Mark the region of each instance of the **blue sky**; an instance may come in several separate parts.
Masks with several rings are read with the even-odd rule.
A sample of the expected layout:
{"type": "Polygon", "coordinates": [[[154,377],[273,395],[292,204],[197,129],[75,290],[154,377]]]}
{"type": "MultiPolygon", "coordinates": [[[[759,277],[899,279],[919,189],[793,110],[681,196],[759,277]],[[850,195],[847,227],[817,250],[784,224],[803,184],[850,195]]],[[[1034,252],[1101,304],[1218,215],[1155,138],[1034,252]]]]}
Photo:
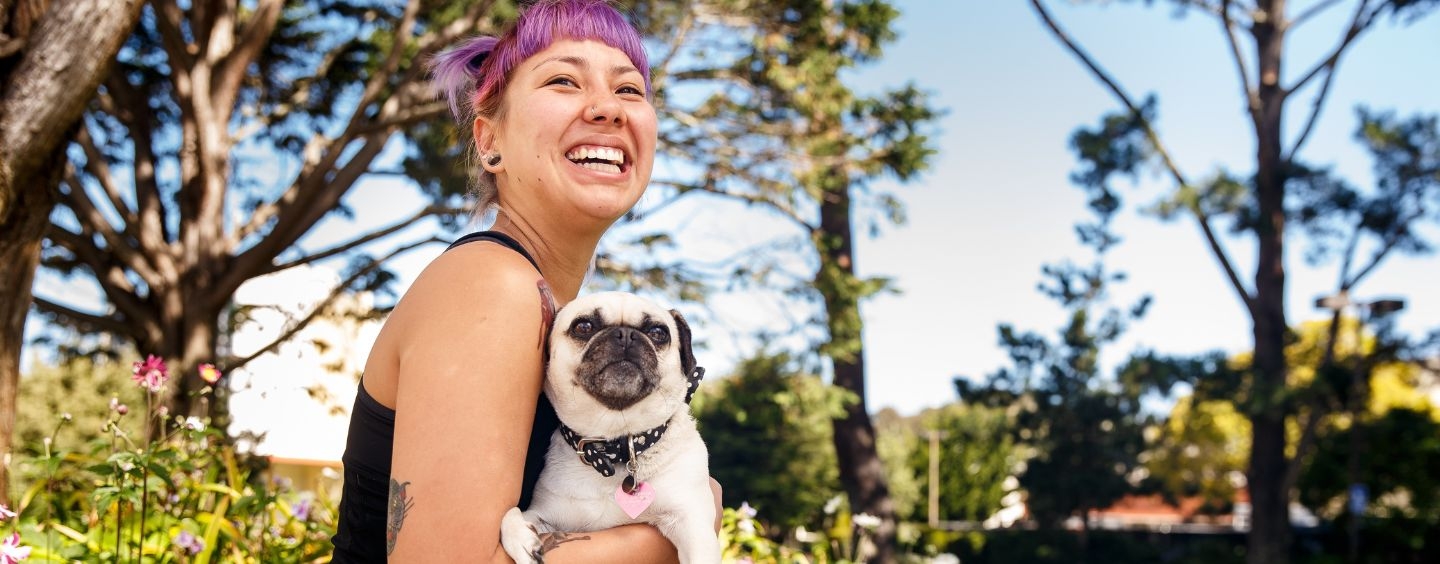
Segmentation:
{"type": "MultiPolygon", "coordinates": [[[[1077,244],[1072,225],[1088,217],[1081,191],[1067,180],[1076,163],[1067,141],[1077,126],[1092,125],[1119,105],[1046,31],[1026,1],[900,1],[899,37],[881,60],[847,77],[857,92],[872,92],[914,81],[947,113],[939,122],[932,169],[904,187],[882,182],[878,188],[893,190],[908,207],[909,222],[859,240],[856,264],[862,274],[892,276],[901,293],[876,297],[863,305],[871,410],[890,406],[906,414],[955,400],[953,377],[981,377],[1007,364],[996,338],[997,323],[1053,334],[1064,318],[1059,307],[1036,291],[1041,265],[1069,259],[1085,265],[1091,255],[1077,244]]],[[[1252,149],[1232,64],[1217,24],[1196,14],[1174,19],[1169,3],[1050,1],[1057,18],[1134,96],[1159,95],[1159,131],[1188,176],[1199,179],[1226,165],[1243,174],[1252,149]]],[[[1128,304],[1144,293],[1155,297],[1150,311],[1104,358],[1111,365],[1139,346],[1169,353],[1248,350],[1250,324],[1190,217],[1164,222],[1135,212],[1163,194],[1164,177],[1155,170],[1123,193],[1127,206],[1114,227],[1125,240],[1109,256],[1110,269],[1128,272],[1129,280],[1115,288],[1116,303],[1128,304]]],[[[1369,159],[1352,139],[1357,104],[1409,113],[1440,113],[1440,18],[1439,14],[1405,27],[1383,22],[1345,57],[1324,116],[1302,156],[1311,162],[1332,165],[1359,187],[1370,183],[1369,159]]],[[[1402,296],[1408,301],[1399,327],[1414,334],[1440,327],[1440,257],[1394,257],[1354,292],[1357,297],[1402,296]]],[[[365,178],[349,196],[355,222],[329,221],[305,239],[311,249],[352,237],[361,226],[385,223],[421,205],[412,188],[392,176],[365,178]]],[[[710,346],[699,355],[712,374],[723,374],[755,345],[738,335],[756,327],[776,325],[781,312],[771,307],[746,307],[744,296],[720,302],[724,323],[695,327],[710,346]]],[[[1296,245],[1289,254],[1289,319],[1294,323],[1319,317],[1311,301],[1334,290],[1336,265],[1306,266],[1296,245]]],[[[735,208],[697,203],[688,214],[679,206],[688,237],[736,240],[765,232],[735,208]]],[[[1292,78],[1333,45],[1343,22],[1332,16],[1299,30],[1289,52],[1292,78]]],[[[45,296],[93,295],[92,285],[41,275],[36,292],[45,296]]],[[[392,265],[402,276],[401,290],[440,249],[434,246],[410,253],[392,265]]],[[[1253,275],[1250,240],[1226,241],[1233,260],[1245,279],[1253,275]]],[[[398,242],[430,236],[435,228],[427,221],[408,230],[398,242]]],[[[1424,233],[1440,243],[1440,230],[1432,225],[1424,233]]],[[[1302,92],[1296,110],[1307,106],[1310,92],[1302,92]]],[[[1286,121],[1295,128],[1303,116],[1292,113],[1286,121]]],[[[1295,10],[1315,3],[1298,1],[1295,10]]]]}
{"type": "MultiPolygon", "coordinates": [[[[909,206],[910,222],[861,244],[857,264],[866,273],[896,276],[904,294],[877,298],[865,306],[870,407],[892,406],[905,413],[954,400],[953,376],[982,377],[1007,363],[996,337],[997,322],[1054,335],[1064,317],[1059,307],[1036,291],[1041,265],[1069,257],[1084,265],[1090,256],[1076,244],[1072,225],[1087,216],[1081,191],[1067,181],[1076,161],[1066,143],[1077,126],[1094,124],[1119,105],[1046,30],[1027,2],[979,2],[901,1],[900,39],[882,60],[853,81],[858,90],[912,80],[933,93],[935,102],[946,109],[934,169],[917,182],[895,189],[909,206]]],[[[1224,165],[1244,174],[1253,146],[1242,109],[1236,75],[1218,24],[1197,14],[1174,19],[1169,3],[1048,2],[1060,23],[1135,96],[1158,94],[1160,133],[1189,178],[1202,178],[1224,165]]],[[[1189,216],[1167,223],[1134,211],[1158,198],[1165,184],[1158,171],[1123,193],[1127,206],[1115,226],[1125,241],[1110,254],[1109,267],[1128,272],[1130,279],[1116,288],[1117,303],[1127,304],[1144,292],[1155,297],[1150,312],[1105,356],[1113,364],[1138,346],[1173,353],[1249,350],[1249,321],[1189,216]]],[[[1406,27],[1383,22],[1344,58],[1321,122],[1301,155],[1315,163],[1330,164],[1361,187],[1370,183],[1370,160],[1352,140],[1357,103],[1406,114],[1440,112],[1440,18],[1433,16],[1406,27]]],[[[1413,334],[1440,327],[1440,257],[1392,258],[1354,292],[1356,297],[1402,296],[1408,301],[1398,325],[1413,334]]],[[[1335,289],[1337,265],[1307,266],[1293,245],[1287,259],[1290,322],[1317,319],[1312,300],[1335,289]]],[[[1342,25],[1336,16],[1299,29],[1288,52],[1292,78],[1332,46],[1342,25]]],[[[1232,238],[1227,247],[1243,278],[1253,277],[1253,242],[1232,238]]],[[[1302,91],[1296,109],[1308,106],[1309,93],[1302,91]]],[[[1295,129],[1303,116],[1290,114],[1286,122],[1295,129]]],[[[1425,233],[1440,242],[1433,224],[1425,233]]],[[[1294,2],[1296,11],[1315,2],[1294,2]]],[[[1348,14],[1350,2],[1333,12],[1348,14]]]]}

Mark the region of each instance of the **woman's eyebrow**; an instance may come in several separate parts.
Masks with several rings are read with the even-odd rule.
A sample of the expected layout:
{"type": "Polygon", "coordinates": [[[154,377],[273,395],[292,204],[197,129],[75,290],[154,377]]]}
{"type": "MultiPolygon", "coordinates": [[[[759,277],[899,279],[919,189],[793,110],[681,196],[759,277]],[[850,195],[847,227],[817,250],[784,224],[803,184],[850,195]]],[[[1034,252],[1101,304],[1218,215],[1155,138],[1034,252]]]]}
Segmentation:
{"type": "MultiPolygon", "coordinates": [[[[546,64],[553,62],[565,64],[578,67],[582,70],[587,70],[591,67],[589,62],[586,58],[570,55],[558,55],[543,60],[537,63],[532,69],[532,71],[537,69],[546,64]]],[[[624,64],[619,64],[610,68],[610,76],[616,76],[632,72],[640,75],[640,71],[632,65],[624,64]]]]}

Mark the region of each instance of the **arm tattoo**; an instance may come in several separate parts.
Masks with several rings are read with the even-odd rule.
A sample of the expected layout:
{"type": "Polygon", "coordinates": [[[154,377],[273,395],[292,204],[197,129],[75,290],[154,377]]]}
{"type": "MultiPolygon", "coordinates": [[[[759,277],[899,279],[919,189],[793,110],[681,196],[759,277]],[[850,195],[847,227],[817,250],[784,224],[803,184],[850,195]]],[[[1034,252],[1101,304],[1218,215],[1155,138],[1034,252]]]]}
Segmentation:
{"type": "Polygon", "coordinates": [[[561,544],[572,541],[589,540],[589,535],[584,536],[563,532],[553,532],[540,535],[542,545],[537,552],[540,556],[556,548],[561,544]]]}
{"type": "Polygon", "coordinates": [[[399,533],[406,515],[413,505],[414,499],[407,497],[406,489],[410,482],[400,483],[392,477],[390,481],[390,490],[386,539],[387,543],[387,556],[393,552],[397,541],[399,533]]]}

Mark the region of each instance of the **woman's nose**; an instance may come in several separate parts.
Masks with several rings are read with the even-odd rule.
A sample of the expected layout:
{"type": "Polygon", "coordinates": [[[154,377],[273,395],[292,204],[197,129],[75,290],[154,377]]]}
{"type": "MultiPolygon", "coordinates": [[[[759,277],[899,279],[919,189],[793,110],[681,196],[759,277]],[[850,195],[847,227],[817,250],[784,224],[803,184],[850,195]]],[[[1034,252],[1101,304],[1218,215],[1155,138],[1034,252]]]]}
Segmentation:
{"type": "Polygon", "coordinates": [[[616,124],[623,123],[624,119],[623,111],[621,105],[615,100],[613,96],[606,96],[595,99],[586,111],[586,119],[591,122],[598,123],[603,123],[612,122],[616,124]]]}

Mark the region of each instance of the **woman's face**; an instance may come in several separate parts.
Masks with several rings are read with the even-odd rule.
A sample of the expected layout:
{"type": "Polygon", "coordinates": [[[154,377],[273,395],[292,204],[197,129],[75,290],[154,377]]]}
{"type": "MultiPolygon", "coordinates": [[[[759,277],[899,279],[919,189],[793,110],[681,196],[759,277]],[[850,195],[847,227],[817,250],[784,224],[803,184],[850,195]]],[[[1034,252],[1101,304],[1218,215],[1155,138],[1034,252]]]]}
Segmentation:
{"type": "Polygon", "coordinates": [[[535,212],[551,214],[566,221],[586,217],[604,221],[604,228],[627,212],[639,199],[649,182],[655,154],[657,121],[654,109],[646,97],[644,77],[623,52],[597,41],[560,40],[517,65],[506,88],[502,120],[476,120],[476,133],[483,161],[486,153],[498,151],[503,157],[498,166],[484,165],[497,175],[501,207],[535,220],[535,212]]]}

